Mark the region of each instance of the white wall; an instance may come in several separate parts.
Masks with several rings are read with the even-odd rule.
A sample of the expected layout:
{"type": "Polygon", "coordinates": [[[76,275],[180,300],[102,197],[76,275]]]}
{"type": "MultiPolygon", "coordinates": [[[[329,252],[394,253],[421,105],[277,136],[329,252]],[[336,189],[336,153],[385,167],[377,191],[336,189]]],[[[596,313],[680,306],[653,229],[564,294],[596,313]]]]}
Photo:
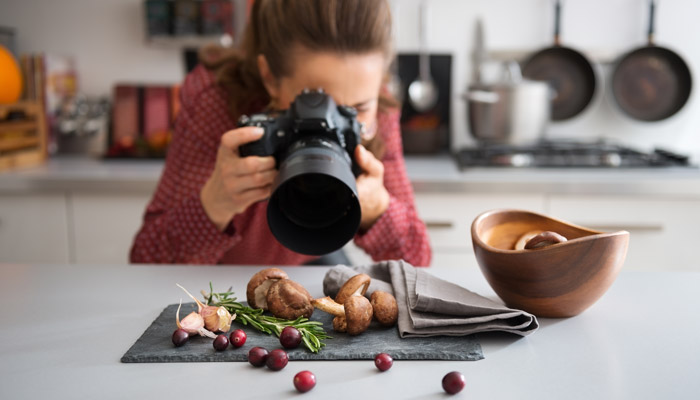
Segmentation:
{"type": "Polygon", "coordinates": [[[146,46],[145,40],[142,4],[141,0],[0,0],[0,25],[16,27],[16,47],[19,52],[43,52],[74,55],[79,69],[80,90],[90,95],[101,95],[110,93],[114,82],[139,82],[172,83],[178,82],[185,76],[181,53],[175,50],[146,46]]]}
{"type": "MultiPolygon", "coordinates": [[[[184,74],[182,56],[178,50],[149,46],[145,43],[141,0],[0,0],[0,25],[16,27],[18,33],[17,47],[20,52],[44,51],[75,55],[80,73],[81,90],[89,94],[107,94],[113,83],[126,81],[170,83],[180,81],[184,74]]],[[[464,107],[460,97],[471,75],[470,57],[475,19],[482,16],[485,25],[486,43],[491,51],[514,50],[534,50],[552,44],[553,0],[431,0],[431,29],[429,40],[430,48],[438,52],[448,52],[454,54],[453,137],[457,147],[469,144],[464,107]]],[[[608,137],[643,147],[662,146],[700,156],[700,106],[697,93],[700,88],[700,46],[696,45],[700,34],[700,0],[659,0],[656,42],[678,51],[690,65],[695,81],[694,91],[686,107],[674,117],[657,123],[642,123],[630,120],[615,109],[606,87],[584,113],[572,120],[552,125],[550,137],[608,137]]],[[[562,41],[566,45],[595,56],[621,55],[625,50],[644,44],[647,19],[647,0],[564,0],[562,41]]],[[[398,11],[399,28],[397,38],[399,51],[417,51],[417,19],[418,0],[392,0],[398,11]]],[[[599,66],[605,87],[609,64],[599,66]]]]}

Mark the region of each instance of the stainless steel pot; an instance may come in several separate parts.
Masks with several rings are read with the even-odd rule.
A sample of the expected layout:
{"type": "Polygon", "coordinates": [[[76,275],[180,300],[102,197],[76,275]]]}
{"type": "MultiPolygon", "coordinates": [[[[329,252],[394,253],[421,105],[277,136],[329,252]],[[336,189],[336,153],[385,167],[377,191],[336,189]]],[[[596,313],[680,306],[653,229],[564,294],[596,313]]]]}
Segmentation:
{"type": "Polygon", "coordinates": [[[542,138],[550,120],[551,114],[551,90],[546,82],[526,80],[522,79],[519,66],[516,62],[508,63],[506,77],[502,82],[491,84],[475,84],[470,86],[464,97],[467,102],[468,122],[471,135],[480,142],[518,144],[534,142],[542,138]]]}

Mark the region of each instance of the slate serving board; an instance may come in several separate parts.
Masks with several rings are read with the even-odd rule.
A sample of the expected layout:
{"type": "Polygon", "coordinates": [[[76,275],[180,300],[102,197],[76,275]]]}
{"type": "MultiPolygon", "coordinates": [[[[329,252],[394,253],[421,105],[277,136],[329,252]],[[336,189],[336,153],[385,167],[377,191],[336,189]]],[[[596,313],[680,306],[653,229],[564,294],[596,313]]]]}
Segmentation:
{"type": "MultiPolygon", "coordinates": [[[[311,319],[321,321],[326,331],[332,337],[324,341],[326,345],[317,353],[312,353],[302,346],[288,351],[289,360],[363,360],[374,359],[375,355],[382,352],[388,353],[396,360],[439,360],[476,361],[484,358],[480,344],[473,336],[441,336],[425,338],[400,338],[396,327],[385,328],[374,322],[367,331],[357,337],[332,331],[332,316],[320,311],[315,311],[311,319]]],[[[264,334],[251,327],[234,322],[231,329],[241,328],[247,333],[247,340],[244,346],[236,349],[231,346],[225,351],[215,351],[212,345],[212,339],[198,336],[191,337],[183,347],[175,347],[170,339],[175,328],[176,303],[166,307],[120,360],[125,363],[206,362],[247,361],[247,353],[252,347],[259,346],[272,350],[281,347],[277,336],[264,334]]],[[[193,302],[182,306],[179,317],[183,318],[197,308],[193,302]]]]}

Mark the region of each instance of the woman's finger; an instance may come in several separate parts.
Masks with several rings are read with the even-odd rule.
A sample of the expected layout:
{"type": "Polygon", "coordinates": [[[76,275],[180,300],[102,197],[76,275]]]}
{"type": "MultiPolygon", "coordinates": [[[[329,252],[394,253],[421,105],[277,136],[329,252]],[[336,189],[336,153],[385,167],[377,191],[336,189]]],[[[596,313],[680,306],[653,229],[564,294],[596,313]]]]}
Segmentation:
{"type": "Polygon", "coordinates": [[[269,198],[271,194],[271,190],[272,186],[268,184],[268,186],[247,190],[239,194],[237,200],[241,203],[245,205],[243,209],[246,209],[252,204],[265,199],[269,198]]]}
{"type": "Polygon", "coordinates": [[[384,170],[383,164],[379,160],[375,158],[373,154],[367,150],[362,145],[358,145],[355,151],[356,160],[361,169],[371,176],[383,176],[384,170]]]}
{"type": "Polygon", "coordinates": [[[224,133],[221,138],[221,145],[230,150],[238,154],[238,149],[241,145],[252,142],[261,138],[264,132],[264,129],[260,127],[241,127],[224,133]]]}
{"type": "Polygon", "coordinates": [[[270,186],[273,182],[278,173],[276,169],[268,170],[240,176],[236,180],[232,188],[233,193],[242,193],[249,190],[270,186]]]}

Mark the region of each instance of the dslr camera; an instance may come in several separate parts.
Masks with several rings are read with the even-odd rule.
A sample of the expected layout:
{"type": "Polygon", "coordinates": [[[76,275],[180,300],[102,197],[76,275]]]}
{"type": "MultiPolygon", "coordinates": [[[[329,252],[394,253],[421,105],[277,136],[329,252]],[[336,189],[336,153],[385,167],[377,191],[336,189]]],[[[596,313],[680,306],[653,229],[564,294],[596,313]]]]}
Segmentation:
{"type": "Polygon", "coordinates": [[[356,120],[357,112],[353,107],[336,105],[332,98],[321,90],[305,90],[293,100],[289,109],[274,114],[266,113],[241,116],[238,126],[256,126],[264,128],[264,134],[259,140],[242,145],[239,149],[240,156],[274,156],[279,172],[273,186],[267,209],[267,219],[270,230],[282,245],[296,252],[309,255],[322,255],[335,251],[350,241],[359,228],[361,212],[355,180],[361,171],[355,160],[355,148],[360,142],[361,124],[356,120]]]}

